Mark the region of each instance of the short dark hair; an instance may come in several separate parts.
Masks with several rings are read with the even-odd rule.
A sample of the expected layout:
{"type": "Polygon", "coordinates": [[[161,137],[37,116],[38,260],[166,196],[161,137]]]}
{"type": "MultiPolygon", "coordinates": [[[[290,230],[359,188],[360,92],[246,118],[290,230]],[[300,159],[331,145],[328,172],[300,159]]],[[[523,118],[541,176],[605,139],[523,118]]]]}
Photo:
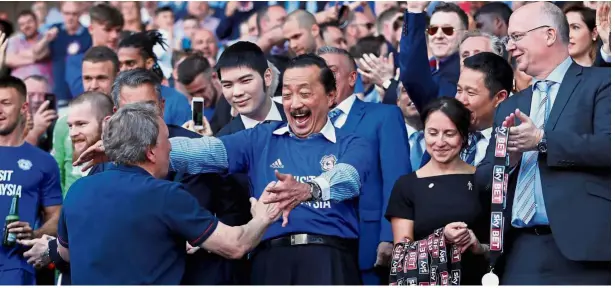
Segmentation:
{"type": "Polygon", "coordinates": [[[474,19],[478,18],[482,14],[492,14],[500,18],[508,25],[510,16],[512,15],[512,9],[506,4],[502,2],[491,2],[484,5],[477,10],[474,15],[474,19]]]}
{"type": "Polygon", "coordinates": [[[100,3],[90,8],[89,13],[90,19],[91,17],[91,22],[94,22],[105,25],[107,27],[123,27],[124,23],[123,15],[121,13],[118,9],[108,4],[104,3],[100,3]]]}
{"type": "Polygon", "coordinates": [[[92,107],[95,111],[97,120],[100,122],[107,116],[113,114],[113,109],[114,105],[111,97],[101,92],[93,91],[88,91],[83,93],[74,99],[69,103],[69,107],[80,104],[85,103],[91,103],[92,107]]]}
{"type": "Polygon", "coordinates": [[[169,6],[164,6],[162,7],[158,7],[155,11],[155,16],[157,16],[162,13],[169,12],[173,13],[174,16],[174,12],[173,9],[169,6]]]}
{"type": "Polygon", "coordinates": [[[495,96],[497,92],[504,90],[509,93],[512,89],[514,74],[513,69],[506,60],[502,57],[490,52],[481,52],[465,59],[464,62],[464,67],[476,71],[482,72],[484,75],[484,83],[490,94],[491,99],[495,96]]]}
{"type": "Polygon", "coordinates": [[[377,36],[367,36],[360,39],[358,41],[349,51],[351,55],[355,58],[361,58],[363,54],[373,54],[378,57],[386,55],[381,55],[381,49],[382,45],[386,44],[386,39],[381,35],[377,36]]]}
{"type": "Polygon", "coordinates": [[[200,55],[189,55],[178,67],[178,81],[184,85],[188,85],[192,83],[198,75],[202,73],[206,73],[212,69],[212,68],[208,60],[204,56],[200,55]]]}
{"type": "Polygon", "coordinates": [[[106,46],[94,46],[87,50],[83,58],[82,62],[86,62],[97,63],[109,61],[113,64],[113,68],[116,73],[119,71],[119,60],[117,54],[112,50],[106,46]]]}
{"type": "Polygon", "coordinates": [[[29,16],[33,17],[35,21],[39,21],[38,20],[35,14],[30,10],[24,10],[18,13],[17,19],[18,19],[24,16],[29,16]]]}
{"type": "Polygon", "coordinates": [[[199,22],[199,20],[196,16],[192,15],[187,15],[185,16],[184,16],[182,20],[184,21],[193,20],[199,22]]]}
{"type": "Polygon", "coordinates": [[[464,29],[467,30],[469,26],[469,20],[467,14],[457,5],[452,3],[446,2],[442,2],[436,6],[432,14],[432,18],[434,16],[433,15],[439,12],[448,13],[456,13],[458,16],[462,24],[464,29]]]}
{"type": "MultiPolygon", "coordinates": [[[[296,68],[303,68],[313,66],[317,66],[320,70],[319,81],[324,87],[325,93],[330,93],[336,91],[336,82],[334,73],[330,69],[327,64],[325,60],[319,56],[311,53],[307,54],[304,54],[291,59],[288,64],[284,73],[291,69],[296,68]]],[[[284,75],[282,74],[282,80],[284,75]]]]}
{"type": "Polygon", "coordinates": [[[152,71],[145,69],[141,68],[137,68],[120,72],[114,81],[112,88],[111,94],[113,102],[115,107],[119,107],[120,94],[122,87],[130,87],[134,88],[138,87],[142,85],[152,85],[156,91],[156,95],[162,102],[162,98],[160,90],[161,88],[160,80],[152,71]]]}
{"type": "Polygon", "coordinates": [[[461,151],[463,151],[468,144],[469,134],[471,123],[471,111],[467,108],[458,100],[452,97],[441,97],[433,100],[428,103],[421,112],[421,119],[423,124],[426,125],[426,121],[429,116],[435,112],[439,111],[445,114],[455,126],[462,138],[461,151]]]}
{"type": "Polygon", "coordinates": [[[16,77],[8,75],[9,76],[6,76],[0,77],[0,88],[11,88],[15,89],[18,93],[21,99],[21,100],[26,101],[26,97],[27,91],[25,84],[22,80],[16,77]]]}
{"type": "Polygon", "coordinates": [[[36,81],[46,83],[44,84],[49,84],[49,80],[45,77],[41,75],[37,74],[33,74],[23,79],[24,85],[26,81],[31,79],[36,81]]]}
{"type": "Polygon", "coordinates": [[[382,33],[383,26],[384,22],[391,20],[393,17],[400,13],[400,11],[398,7],[391,7],[380,14],[377,19],[376,26],[378,33],[382,33]]]}
{"type": "Polygon", "coordinates": [[[171,58],[171,67],[173,67],[174,68],[179,60],[183,58],[193,54],[193,51],[191,50],[173,50],[171,58]]]}
{"type": "Polygon", "coordinates": [[[244,67],[256,71],[259,75],[263,76],[268,68],[267,58],[259,46],[251,42],[239,41],[230,46],[225,49],[217,61],[216,67],[215,68],[219,79],[221,79],[221,70],[227,68],[233,68],[244,67]]]}

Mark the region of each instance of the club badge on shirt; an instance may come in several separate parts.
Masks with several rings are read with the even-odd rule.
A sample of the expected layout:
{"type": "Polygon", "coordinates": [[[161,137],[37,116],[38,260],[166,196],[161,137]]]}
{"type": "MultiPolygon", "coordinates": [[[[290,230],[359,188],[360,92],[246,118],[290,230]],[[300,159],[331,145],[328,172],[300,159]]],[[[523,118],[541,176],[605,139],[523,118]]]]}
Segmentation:
{"type": "Polygon", "coordinates": [[[320,162],[322,170],[326,172],[327,171],[331,170],[333,168],[337,161],[337,158],[333,155],[327,155],[323,157],[320,162]]]}
{"type": "Polygon", "coordinates": [[[19,161],[18,159],[18,164],[19,168],[25,171],[26,171],[30,170],[32,166],[32,162],[30,160],[24,159],[20,159],[19,161]]]}
{"type": "Polygon", "coordinates": [[[80,46],[78,42],[72,42],[72,43],[68,45],[67,50],[68,55],[74,55],[78,53],[80,48],[80,46]]]}

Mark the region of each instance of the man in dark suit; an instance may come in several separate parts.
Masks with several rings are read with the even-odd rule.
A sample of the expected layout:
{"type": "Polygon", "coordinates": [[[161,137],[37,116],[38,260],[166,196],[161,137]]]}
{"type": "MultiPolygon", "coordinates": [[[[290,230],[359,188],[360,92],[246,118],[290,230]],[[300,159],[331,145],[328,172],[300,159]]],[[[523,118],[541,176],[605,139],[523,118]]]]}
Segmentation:
{"type": "Polygon", "coordinates": [[[392,248],[392,229],[390,223],[383,217],[393,185],[399,177],[411,172],[407,134],[402,114],[397,106],[362,102],[353,92],[357,77],[356,64],[351,55],[343,49],[327,46],[318,49],[317,54],[324,58],[331,70],[335,73],[337,87],[336,108],[331,110],[329,116],[335,127],[351,132],[370,141],[376,149],[378,162],[374,173],[370,173],[369,180],[362,189],[359,205],[360,230],[359,245],[359,263],[364,284],[369,285],[387,284],[387,275],[380,275],[375,267],[386,268],[379,271],[388,270],[392,248]]]}
{"type": "MultiPolygon", "coordinates": [[[[506,207],[504,212],[505,226],[504,256],[495,271],[501,274],[503,284],[555,285],[559,284],[574,285],[610,284],[610,215],[611,119],[610,70],[582,67],[572,61],[568,53],[568,24],[561,10],[549,2],[539,2],[526,5],[515,11],[510,19],[508,49],[519,65],[520,70],[533,77],[531,86],[503,102],[496,113],[494,126],[509,126],[508,149],[512,171],[509,177],[506,207]]],[[[477,169],[477,184],[484,189],[491,189],[495,143],[493,135],[487,151],[488,156],[477,169]]]]}

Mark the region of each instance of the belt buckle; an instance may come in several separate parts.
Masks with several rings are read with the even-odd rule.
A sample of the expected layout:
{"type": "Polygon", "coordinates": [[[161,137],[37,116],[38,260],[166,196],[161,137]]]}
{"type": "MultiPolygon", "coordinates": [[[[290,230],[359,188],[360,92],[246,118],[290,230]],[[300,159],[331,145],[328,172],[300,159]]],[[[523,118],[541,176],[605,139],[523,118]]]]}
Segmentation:
{"type": "Polygon", "coordinates": [[[308,244],[308,235],[306,234],[296,234],[290,236],[291,242],[291,246],[300,245],[304,245],[308,244]]]}

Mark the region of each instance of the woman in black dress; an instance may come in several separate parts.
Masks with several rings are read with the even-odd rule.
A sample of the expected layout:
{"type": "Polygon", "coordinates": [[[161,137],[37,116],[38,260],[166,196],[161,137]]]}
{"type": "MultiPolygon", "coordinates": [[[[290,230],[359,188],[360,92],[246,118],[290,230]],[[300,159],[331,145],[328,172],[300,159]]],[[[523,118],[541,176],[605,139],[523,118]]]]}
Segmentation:
{"type": "Polygon", "coordinates": [[[487,202],[481,200],[487,198],[479,196],[479,189],[475,188],[473,182],[475,167],[464,162],[459,155],[467,145],[471,116],[470,111],[454,98],[440,98],[428,104],[420,116],[425,126],[425,145],[431,159],[425,166],[413,173],[400,177],[393,188],[386,214],[387,219],[391,220],[395,244],[407,238],[411,242],[425,239],[437,229],[444,227],[444,237],[448,243],[456,245],[462,252],[461,263],[462,268],[461,285],[480,285],[482,276],[487,268],[483,248],[475,238],[487,240],[489,219],[487,202]]]}

